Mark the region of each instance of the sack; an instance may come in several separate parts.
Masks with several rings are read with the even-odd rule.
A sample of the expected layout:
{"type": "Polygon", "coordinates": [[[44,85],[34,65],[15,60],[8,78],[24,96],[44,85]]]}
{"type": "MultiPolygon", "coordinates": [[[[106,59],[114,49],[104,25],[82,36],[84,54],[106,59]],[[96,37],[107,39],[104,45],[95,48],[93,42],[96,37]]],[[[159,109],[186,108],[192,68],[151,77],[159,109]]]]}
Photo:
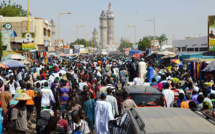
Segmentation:
{"type": "Polygon", "coordinates": [[[40,116],[37,122],[36,126],[36,130],[38,134],[44,133],[43,132],[48,124],[48,122],[51,117],[51,116],[50,112],[46,111],[42,111],[40,114],[40,116]]]}

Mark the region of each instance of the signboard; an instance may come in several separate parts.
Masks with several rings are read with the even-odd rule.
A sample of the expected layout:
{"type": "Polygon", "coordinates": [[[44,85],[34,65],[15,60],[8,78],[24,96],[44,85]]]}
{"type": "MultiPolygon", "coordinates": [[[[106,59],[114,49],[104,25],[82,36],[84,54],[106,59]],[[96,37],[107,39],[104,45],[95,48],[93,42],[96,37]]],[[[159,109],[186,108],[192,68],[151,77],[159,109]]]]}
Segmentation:
{"type": "Polygon", "coordinates": [[[137,49],[138,47],[138,45],[133,44],[132,47],[133,49],[137,49]]]}
{"type": "Polygon", "coordinates": [[[12,24],[10,23],[5,23],[7,24],[3,25],[3,29],[4,28],[7,30],[11,30],[12,28],[12,24]]]}
{"type": "Polygon", "coordinates": [[[208,43],[209,51],[215,51],[215,15],[213,16],[209,16],[208,19],[208,43]]]}
{"type": "Polygon", "coordinates": [[[151,43],[151,47],[159,47],[159,40],[152,40],[151,43]]]}
{"type": "Polygon", "coordinates": [[[34,35],[34,33],[23,33],[22,36],[22,49],[25,50],[35,50],[34,35]]]}
{"type": "Polygon", "coordinates": [[[80,45],[74,45],[74,53],[79,53],[80,51],[80,45]]]}

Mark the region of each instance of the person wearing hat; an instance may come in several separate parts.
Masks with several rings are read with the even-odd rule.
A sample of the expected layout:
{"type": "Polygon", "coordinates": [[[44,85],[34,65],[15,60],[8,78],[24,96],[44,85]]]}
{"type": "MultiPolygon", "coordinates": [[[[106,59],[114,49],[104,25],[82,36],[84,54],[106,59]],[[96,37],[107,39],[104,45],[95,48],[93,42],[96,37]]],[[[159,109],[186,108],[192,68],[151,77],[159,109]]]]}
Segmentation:
{"type": "Polygon", "coordinates": [[[95,133],[98,134],[107,134],[109,133],[108,124],[109,120],[113,120],[114,119],[112,111],[112,107],[110,103],[108,102],[106,102],[106,95],[105,93],[101,93],[100,97],[101,99],[101,101],[96,101],[95,110],[95,133]]]}
{"type": "Polygon", "coordinates": [[[34,130],[33,129],[29,129],[28,127],[27,114],[27,109],[25,103],[26,105],[27,100],[31,100],[32,99],[28,94],[24,93],[21,93],[14,99],[19,101],[18,104],[11,109],[11,114],[10,112],[11,117],[10,120],[12,124],[16,124],[16,132],[19,133],[32,133],[30,134],[34,133],[34,130]]]}

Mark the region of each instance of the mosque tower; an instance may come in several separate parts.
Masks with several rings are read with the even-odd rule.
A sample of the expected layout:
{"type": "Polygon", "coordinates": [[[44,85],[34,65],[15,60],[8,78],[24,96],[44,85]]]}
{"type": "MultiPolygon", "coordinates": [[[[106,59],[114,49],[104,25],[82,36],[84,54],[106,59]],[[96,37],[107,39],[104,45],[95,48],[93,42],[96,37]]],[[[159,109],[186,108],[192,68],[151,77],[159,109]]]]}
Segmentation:
{"type": "Polygon", "coordinates": [[[107,44],[110,45],[114,45],[114,13],[111,6],[112,6],[110,2],[109,5],[107,12],[107,44]]]}
{"type": "Polygon", "coordinates": [[[106,48],[107,44],[107,17],[104,10],[103,10],[100,17],[100,44],[102,47],[102,49],[106,49],[107,47],[106,48]]]}
{"type": "Polygon", "coordinates": [[[97,46],[98,40],[98,32],[96,28],[95,27],[93,33],[92,31],[93,37],[93,42],[94,44],[93,45],[97,46]]]}

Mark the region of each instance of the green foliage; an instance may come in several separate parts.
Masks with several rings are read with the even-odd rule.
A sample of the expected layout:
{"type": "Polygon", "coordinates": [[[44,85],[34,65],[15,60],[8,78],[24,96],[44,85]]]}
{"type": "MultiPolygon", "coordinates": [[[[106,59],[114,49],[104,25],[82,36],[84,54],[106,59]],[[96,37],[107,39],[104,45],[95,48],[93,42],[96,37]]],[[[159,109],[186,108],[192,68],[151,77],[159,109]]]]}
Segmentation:
{"type": "MultiPolygon", "coordinates": [[[[24,17],[28,16],[28,14],[27,10],[24,10],[21,5],[14,3],[12,5],[10,0],[9,1],[7,4],[4,0],[0,5],[0,15],[7,17],[24,17]]],[[[30,12],[29,14],[31,15],[30,12]]]]}
{"type": "Polygon", "coordinates": [[[138,50],[144,51],[149,48],[151,47],[151,38],[149,37],[143,37],[143,39],[141,39],[138,43],[138,50]]]}
{"type": "Polygon", "coordinates": [[[165,34],[163,34],[159,37],[158,38],[160,46],[161,44],[162,46],[162,43],[168,40],[165,34]]]}
{"type": "MultiPolygon", "coordinates": [[[[70,43],[70,47],[73,47],[71,46],[76,45],[76,42],[77,41],[78,43],[77,44],[80,45],[84,45],[86,48],[86,40],[84,39],[78,39],[78,40],[75,41],[70,43]]],[[[95,43],[96,44],[95,42],[94,44],[94,42],[90,40],[91,41],[87,41],[87,47],[96,47],[95,43]]]]}
{"type": "Polygon", "coordinates": [[[0,30],[0,62],[3,55],[3,43],[2,39],[3,37],[2,36],[2,32],[0,30]]]}
{"type": "Polygon", "coordinates": [[[120,45],[118,49],[120,52],[124,52],[124,49],[129,48],[133,47],[132,46],[132,43],[125,41],[123,41],[120,45]]]}

